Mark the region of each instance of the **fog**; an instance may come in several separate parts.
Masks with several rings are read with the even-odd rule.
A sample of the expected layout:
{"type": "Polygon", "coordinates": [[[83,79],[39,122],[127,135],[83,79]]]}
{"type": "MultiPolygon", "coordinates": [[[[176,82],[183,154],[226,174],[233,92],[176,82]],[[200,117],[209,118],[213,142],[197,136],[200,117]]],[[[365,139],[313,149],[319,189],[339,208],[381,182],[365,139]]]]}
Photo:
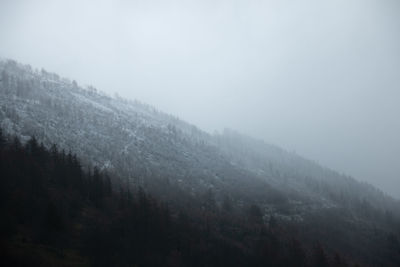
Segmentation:
{"type": "Polygon", "coordinates": [[[217,0],[134,1],[122,0],[106,1],[54,0],[0,0],[0,57],[9,58],[77,80],[79,84],[91,84],[103,91],[148,103],[163,111],[176,115],[211,133],[229,127],[280,146],[329,167],[375,185],[393,196],[400,197],[400,104],[400,2],[396,0],[341,0],[331,1],[309,0],[305,1],[217,0]]]}

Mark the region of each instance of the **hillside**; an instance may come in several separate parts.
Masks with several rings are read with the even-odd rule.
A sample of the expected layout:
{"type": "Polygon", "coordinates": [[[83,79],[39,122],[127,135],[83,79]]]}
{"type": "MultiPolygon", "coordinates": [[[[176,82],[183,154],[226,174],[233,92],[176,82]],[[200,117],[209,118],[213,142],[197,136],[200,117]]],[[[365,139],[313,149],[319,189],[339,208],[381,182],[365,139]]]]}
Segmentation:
{"type": "Polygon", "coordinates": [[[399,217],[400,205],[398,201],[389,197],[370,185],[362,183],[279,148],[229,130],[213,135],[203,132],[194,126],[139,102],[106,95],[93,87],[83,88],[76,83],[43,70],[39,71],[12,61],[0,61],[0,120],[1,126],[7,134],[19,136],[24,143],[33,135],[48,148],[55,142],[59,149],[76,153],[85,166],[96,167],[102,172],[111,173],[114,184],[129,188],[142,188],[159,199],[179,207],[188,209],[194,205],[204,209],[231,207],[231,213],[240,214],[253,205],[259,206],[264,223],[275,220],[291,229],[297,229],[299,238],[310,243],[322,240],[331,251],[340,250],[373,265],[397,265],[400,261],[398,238],[400,231],[399,217]]]}
{"type": "Polygon", "coordinates": [[[346,266],[348,260],[338,254],[330,255],[325,252],[322,247],[308,248],[276,226],[266,226],[261,223],[259,212],[249,213],[244,219],[221,211],[206,212],[197,210],[187,211],[171,208],[147,194],[140,188],[136,191],[112,189],[109,175],[101,174],[97,168],[84,171],[79,160],[75,155],[58,151],[55,145],[48,150],[33,137],[23,146],[17,137],[3,136],[0,128],[0,211],[2,215],[0,234],[1,266],[191,266],[263,266],[267,265],[317,267],[321,262],[340,264],[334,266],[346,266]]]}

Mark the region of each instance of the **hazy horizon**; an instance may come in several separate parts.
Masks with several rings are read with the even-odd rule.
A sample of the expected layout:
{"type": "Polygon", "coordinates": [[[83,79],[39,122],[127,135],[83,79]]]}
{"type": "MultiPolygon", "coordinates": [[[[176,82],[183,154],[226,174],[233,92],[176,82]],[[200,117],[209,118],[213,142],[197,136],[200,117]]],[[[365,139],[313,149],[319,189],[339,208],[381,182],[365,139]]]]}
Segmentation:
{"type": "Polygon", "coordinates": [[[330,168],[369,183],[400,199],[400,143],[398,139],[400,135],[400,48],[400,2],[393,0],[343,0],[327,2],[313,0],[301,2],[285,1],[197,1],[193,0],[157,1],[72,1],[44,1],[4,0],[0,2],[0,57],[9,58],[74,79],[80,84],[90,84],[110,94],[118,93],[122,97],[139,100],[196,125],[207,132],[220,131],[226,126],[296,153],[330,168]]]}

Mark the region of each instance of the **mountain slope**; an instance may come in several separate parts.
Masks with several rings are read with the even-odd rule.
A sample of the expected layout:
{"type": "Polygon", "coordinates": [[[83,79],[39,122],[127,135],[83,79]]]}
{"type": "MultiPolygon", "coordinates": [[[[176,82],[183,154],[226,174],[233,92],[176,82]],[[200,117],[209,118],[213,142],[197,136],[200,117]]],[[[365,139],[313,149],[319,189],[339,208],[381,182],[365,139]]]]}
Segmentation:
{"type": "MultiPolygon", "coordinates": [[[[263,266],[267,265],[282,266],[290,266],[317,267],[313,259],[322,252],[325,262],[330,260],[321,247],[314,249],[305,248],[299,241],[280,231],[278,227],[268,228],[250,217],[244,221],[240,218],[223,212],[204,217],[203,212],[172,209],[140,190],[134,192],[113,190],[108,176],[103,175],[96,169],[84,171],[79,161],[74,155],[61,152],[54,148],[47,149],[32,138],[23,146],[17,138],[4,137],[0,128],[0,212],[2,216],[0,223],[0,265],[5,266],[167,266],[173,267],[186,266],[263,266]],[[272,252],[264,248],[274,247],[272,252]],[[221,223],[225,227],[217,227],[221,223]]],[[[341,255],[340,260],[345,263],[345,259],[341,255]]]]}
{"type": "Polygon", "coordinates": [[[86,165],[98,167],[102,170],[113,174],[118,182],[127,186],[139,186],[163,199],[185,207],[197,203],[204,208],[229,206],[234,207],[234,212],[239,212],[254,204],[260,207],[265,221],[273,219],[280,222],[304,227],[305,239],[328,239],[333,250],[346,245],[346,235],[351,235],[354,240],[348,247],[355,253],[362,253],[368,261],[378,264],[379,260],[373,255],[368,255],[370,250],[386,249],[385,237],[400,233],[398,222],[400,204],[373,187],[320,166],[312,162],[278,148],[228,130],[221,134],[210,135],[189,124],[141,103],[108,96],[91,87],[85,89],[66,79],[59,78],[56,74],[34,70],[29,66],[24,66],[13,61],[0,61],[0,68],[0,120],[1,126],[8,134],[15,134],[26,140],[33,135],[47,146],[56,143],[63,149],[76,152],[86,165]],[[329,230],[321,232],[307,227],[314,222],[329,230]],[[337,224],[342,237],[336,238],[330,226],[337,224]],[[364,248],[357,247],[359,240],[364,240],[364,248]],[[368,237],[374,231],[378,233],[376,239],[368,237]],[[349,232],[352,228],[364,230],[349,232]]]}

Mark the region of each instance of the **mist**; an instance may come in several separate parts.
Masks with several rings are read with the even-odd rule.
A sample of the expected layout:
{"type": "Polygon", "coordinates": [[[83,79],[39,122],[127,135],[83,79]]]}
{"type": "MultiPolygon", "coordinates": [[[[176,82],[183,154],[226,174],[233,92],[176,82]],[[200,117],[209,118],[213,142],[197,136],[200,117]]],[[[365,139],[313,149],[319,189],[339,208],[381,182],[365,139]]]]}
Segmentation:
{"type": "Polygon", "coordinates": [[[400,141],[400,104],[400,2],[395,0],[281,1],[216,0],[212,1],[181,0],[169,1],[111,1],[45,0],[41,1],[1,0],[0,5],[0,57],[9,58],[77,80],[79,84],[90,84],[105,92],[149,103],[158,109],[175,115],[211,133],[227,127],[256,137],[306,157],[326,166],[372,184],[395,197],[400,198],[400,141]]]}

